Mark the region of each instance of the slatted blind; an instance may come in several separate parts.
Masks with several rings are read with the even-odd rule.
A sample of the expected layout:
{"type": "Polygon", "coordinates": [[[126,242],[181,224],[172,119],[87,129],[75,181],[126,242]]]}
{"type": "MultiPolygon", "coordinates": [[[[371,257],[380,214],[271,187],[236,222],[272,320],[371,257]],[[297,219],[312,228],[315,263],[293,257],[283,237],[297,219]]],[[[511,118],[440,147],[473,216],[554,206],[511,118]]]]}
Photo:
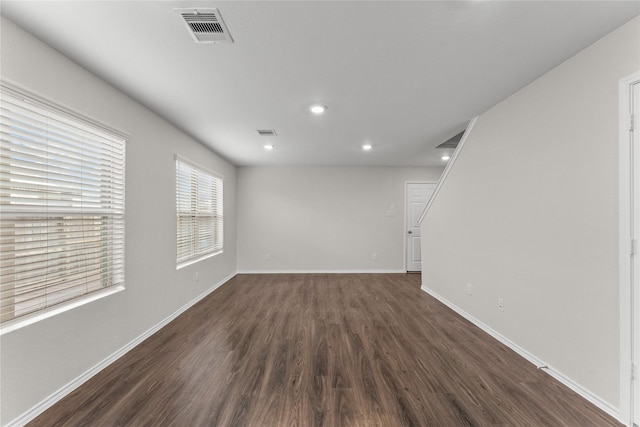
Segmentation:
{"type": "Polygon", "coordinates": [[[21,96],[3,86],[0,95],[0,314],[3,323],[124,283],[124,228],[125,140],[61,109],[57,110],[51,103],[21,96]]]}
{"type": "Polygon", "coordinates": [[[177,223],[177,263],[179,267],[206,256],[223,250],[223,179],[196,166],[180,158],[176,158],[176,201],[177,223]]]}

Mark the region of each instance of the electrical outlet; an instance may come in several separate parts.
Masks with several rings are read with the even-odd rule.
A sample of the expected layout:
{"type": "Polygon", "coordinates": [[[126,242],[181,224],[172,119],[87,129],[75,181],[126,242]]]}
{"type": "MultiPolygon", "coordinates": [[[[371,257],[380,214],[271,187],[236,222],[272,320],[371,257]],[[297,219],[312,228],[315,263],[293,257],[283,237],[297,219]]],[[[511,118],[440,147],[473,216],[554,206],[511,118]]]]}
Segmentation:
{"type": "Polygon", "coordinates": [[[271,259],[270,254],[271,253],[265,253],[265,260],[268,261],[271,259]]]}
{"type": "Polygon", "coordinates": [[[467,283],[467,293],[469,296],[473,295],[472,286],[472,284],[471,283],[467,283]]]}
{"type": "Polygon", "coordinates": [[[199,272],[195,272],[194,279],[195,282],[198,282],[199,280],[199,272]]]}
{"type": "Polygon", "coordinates": [[[498,298],[498,308],[500,311],[504,311],[504,299],[502,298],[498,298]]]}
{"type": "Polygon", "coordinates": [[[373,253],[372,256],[372,260],[375,260],[373,261],[377,260],[377,253],[373,253]]]}

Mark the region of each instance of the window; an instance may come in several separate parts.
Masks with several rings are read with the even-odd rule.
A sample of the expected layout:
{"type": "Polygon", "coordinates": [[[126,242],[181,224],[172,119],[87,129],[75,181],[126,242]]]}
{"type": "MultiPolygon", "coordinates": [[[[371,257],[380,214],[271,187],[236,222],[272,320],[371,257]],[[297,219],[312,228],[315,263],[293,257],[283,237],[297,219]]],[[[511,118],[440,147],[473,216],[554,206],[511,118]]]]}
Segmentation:
{"type": "Polygon", "coordinates": [[[181,158],[176,158],[176,201],[177,223],[177,267],[179,268],[223,251],[223,179],[192,164],[181,158]]]}
{"type": "Polygon", "coordinates": [[[44,100],[2,83],[0,113],[0,319],[4,327],[8,321],[25,318],[80,299],[92,299],[108,290],[112,292],[124,285],[124,180],[125,140],[93,122],[44,100]]]}

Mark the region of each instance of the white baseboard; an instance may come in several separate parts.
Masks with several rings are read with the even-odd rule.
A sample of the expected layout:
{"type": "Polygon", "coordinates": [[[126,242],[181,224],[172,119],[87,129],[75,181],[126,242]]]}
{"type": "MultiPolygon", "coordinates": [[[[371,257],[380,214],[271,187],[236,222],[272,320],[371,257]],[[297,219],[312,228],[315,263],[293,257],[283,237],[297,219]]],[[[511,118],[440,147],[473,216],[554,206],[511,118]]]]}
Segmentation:
{"type": "Polygon", "coordinates": [[[239,270],[237,274],[387,274],[406,273],[406,270],[239,270]]]}
{"type": "Polygon", "coordinates": [[[550,366],[543,366],[541,369],[554,378],[597,407],[616,419],[616,420],[621,421],[620,412],[618,408],[596,395],[578,383],[567,377],[559,371],[550,366]]]}
{"type": "Polygon", "coordinates": [[[25,425],[77,388],[101,371],[124,355],[146,339],[176,318],[181,314],[204,298],[216,289],[234,277],[237,273],[235,272],[221,280],[167,317],[103,360],[55,392],[33,407],[23,414],[7,424],[6,427],[19,427],[25,425]]]}
{"type": "Polygon", "coordinates": [[[620,413],[618,408],[601,398],[544,362],[534,355],[493,329],[437,293],[423,285],[420,289],[427,293],[490,335],[497,340],[511,349],[531,363],[551,376],[594,405],[616,419],[620,421],[620,413]]]}

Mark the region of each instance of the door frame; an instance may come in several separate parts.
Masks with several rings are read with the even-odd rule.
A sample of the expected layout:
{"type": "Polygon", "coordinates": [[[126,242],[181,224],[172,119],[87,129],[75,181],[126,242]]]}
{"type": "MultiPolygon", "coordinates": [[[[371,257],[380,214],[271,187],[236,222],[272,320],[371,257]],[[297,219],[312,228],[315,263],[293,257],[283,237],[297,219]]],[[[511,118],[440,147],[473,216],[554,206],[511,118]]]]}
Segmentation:
{"type": "MultiPolygon", "coordinates": [[[[409,184],[434,184],[436,189],[439,181],[405,181],[404,186],[403,222],[403,269],[405,273],[408,272],[407,267],[407,259],[408,255],[407,251],[408,239],[408,235],[407,231],[408,225],[408,218],[409,212],[407,211],[408,197],[408,188],[409,184]]],[[[430,198],[425,205],[425,211],[430,201],[434,197],[435,193],[435,188],[433,193],[430,198]]],[[[422,218],[424,212],[419,216],[422,218]]]]}
{"type": "MultiPolygon", "coordinates": [[[[639,291],[634,288],[634,277],[632,277],[631,244],[633,227],[640,227],[638,219],[633,217],[633,177],[640,175],[640,165],[635,162],[631,148],[633,135],[631,128],[630,118],[632,109],[632,86],[640,82],[640,71],[620,80],[619,87],[619,236],[619,301],[620,323],[620,388],[619,421],[628,426],[633,426],[634,421],[640,424],[640,414],[634,414],[634,382],[632,376],[632,366],[635,357],[634,352],[634,316],[640,315],[640,307],[635,307],[634,300],[635,293],[639,291]]],[[[635,123],[635,132],[640,132],[640,123],[635,123]]],[[[634,376],[639,377],[637,371],[634,376]]]]}

